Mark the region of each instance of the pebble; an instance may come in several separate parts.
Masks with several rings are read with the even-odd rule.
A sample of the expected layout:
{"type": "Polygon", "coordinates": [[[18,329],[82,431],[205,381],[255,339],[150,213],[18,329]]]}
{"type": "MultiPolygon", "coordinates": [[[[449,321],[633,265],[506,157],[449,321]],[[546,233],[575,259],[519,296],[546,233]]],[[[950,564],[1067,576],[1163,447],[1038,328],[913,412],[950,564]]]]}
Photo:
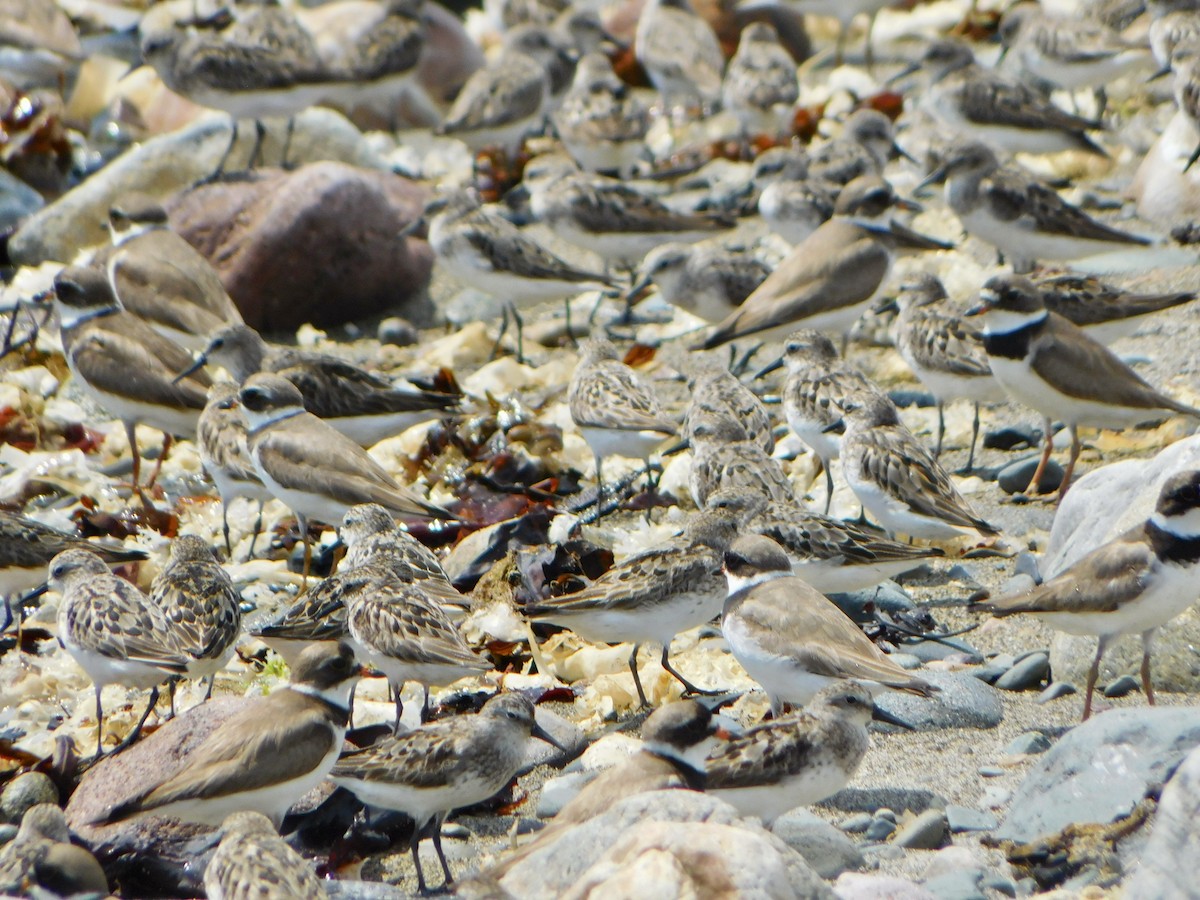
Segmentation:
{"type": "Polygon", "coordinates": [[[897,815],[892,809],[885,807],[878,809],[875,813],[875,818],[888,820],[893,823],[897,823],[897,815]]]}
{"type": "Polygon", "coordinates": [[[58,790],[51,779],[43,773],[35,772],[26,772],[13,779],[0,794],[0,819],[8,823],[19,824],[26,811],[36,805],[45,803],[58,804],[59,800],[58,790]]]}
{"type": "Polygon", "coordinates": [[[921,667],[923,663],[922,659],[918,656],[907,652],[896,652],[889,654],[889,658],[903,669],[910,670],[914,670],[921,667]]]}
{"type": "Polygon", "coordinates": [[[1008,744],[1004,751],[1006,755],[1029,755],[1042,753],[1049,749],[1052,741],[1044,734],[1036,731],[1029,731],[1021,734],[1008,744]]]}
{"type": "Polygon", "coordinates": [[[1037,699],[1037,703],[1043,704],[1062,697],[1075,694],[1079,691],[1073,683],[1065,682],[1054,682],[1042,691],[1037,699]]]}
{"type": "Polygon", "coordinates": [[[1031,592],[1037,585],[1036,580],[1028,574],[1020,573],[1012,576],[1003,583],[996,594],[1001,597],[1018,596],[1031,592]]]}
{"type": "Polygon", "coordinates": [[[892,842],[896,846],[912,849],[937,849],[945,845],[948,840],[948,824],[946,811],[934,809],[921,814],[899,831],[892,842]]]}
{"type": "Polygon", "coordinates": [[[988,831],[995,828],[999,823],[995,816],[990,813],[954,804],[946,806],[945,814],[951,832],[956,833],[975,831],[988,831]]]}
{"type": "Polygon", "coordinates": [[[995,766],[981,766],[977,771],[980,776],[986,778],[995,777],[999,777],[1005,774],[1005,769],[995,766]]]}
{"type": "Polygon", "coordinates": [[[1040,584],[1042,580],[1038,560],[1035,555],[1027,551],[1023,551],[1017,555],[1013,570],[1015,575],[1025,575],[1032,579],[1035,584],[1040,584]]]}
{"type": "Polygon", "coordinates": [[[840,827],[842,831],[853,834],[864,833],[871,824],[873,817],[868,813],[857,813],[844,820],[840,827]]]}
{"type": "Polygon", "coordinates": [[[892,613],[912,610],[915,605],[908,593],[893,581],[887,581],[876,586],[858,591],[829,594],[829,598],[844,612],[859,623],[872,622],[876,619],[875,610],[892,613]]]}
{"type": "Polygon", "coordinates": [[[5,170],[0,170],[0,231],[8,231],[44,206],[44,201],[38,192],[5,170]]]}
{"type": "Polygon", "coordinates": [[[1134,676],[1129,674],[1125,674],[1111,682],[1103,688],[1103,695],[1108,698],[1117,698],[1125,696],[1140,690],[1140,681],[1134,676]]]}
{"type": "Polygon", "coordinates": [[[946,728],[993,728],[1003,719],[1003,708],[999,694],[995,689],[964,672],[922,670],[922,677],[941,690],[930,698],[897,692],[888,692],[875,699],[879,707],[909,723],[915,730],[922,731],[946,728]]]}
{"type": "Polygon", "coordinates": [[[953,639],[942,639],[937,641],[929,640],[920,641],[904,645],[905,652],[914,655],[923,662],[927,662],[946,659],[956,654],[962,654],[968,661],[977,662],[982,662],[984,658],[980,651],[967,643],[953,639]]]}
{"type": "MultiPolygon", "coordinates": [[[[1004,467],[998,472],[996,480],[1002,490],[1011,495],[1025,492],[1038,465],[1040,455],[1036,454],[1018,460],[1004,467]]],[[[1065,472],[1062,466],[1052,459],[1048,463],[1038,484],[1038,493],[1044,495],[1057,490],[1062,482],[1065,472]]]]}
{"type": "Polygon", "coordinates": [[[1049,676],[1050,670],[1049,653],[1045,651],[1040,651],[1029,655],[1015,663],[1013,667],[996,680],[995,687],[1002,690],[1015,691],[1021,691],[1030,689],[1040,686],[1049,676]]]}
{"type": "Polygon", "coordinates": [[[394,316],[385,318],[378,325],[377,338],[381,343],[403,347],[410,346],[417,343],[419,335],[414,326],[404,318],[394,316]]]}
{"type": "Polygon", "coordinates": [[[0,847],[12,841],[16,836],[19,829],[17,825],[5,823],[0,825],[0,847]]]}
{"type": "Polygon", "coordinates": [[[896,822],[883,818],[876,817],[871,822],[865,832],[865,838],[870,841],[882,842],[888,839],[896,830],[897,826],[896,822]]]}
{"type": "Polygon", "coordinates": [[[1041,439],[1041,433],[1039,429],[1029,426],[1010,426],[984,432],[983,443],[984,448],[1009,451],[1022,447],[1035,446],[1041,439]]]}
{"type": "Polygon", "coordinates": [[[574,771],[549,779],[543,785],[536,808],[536,815],[541,818],[549,818],[554,816],[596,776],[596,772],[584,771],[574,771]]]}
{"type": "Polygon", "coordinates": [[[805,809],[796,809],[774,821],[771,831],[786,844],[799,853],[820,877],[827,879],[835,878],[845,871],[862,868],[865,862],[862,854],[856,846],[842,831],[805,809]]]}
{"type": "Polygon", "coordinates": [[[934,896],[946,900],[987,900],[987,896],[981,888],[982,871],[975,869],[965,869],[947,873],[925,881],[922,886],[934,896]]]}

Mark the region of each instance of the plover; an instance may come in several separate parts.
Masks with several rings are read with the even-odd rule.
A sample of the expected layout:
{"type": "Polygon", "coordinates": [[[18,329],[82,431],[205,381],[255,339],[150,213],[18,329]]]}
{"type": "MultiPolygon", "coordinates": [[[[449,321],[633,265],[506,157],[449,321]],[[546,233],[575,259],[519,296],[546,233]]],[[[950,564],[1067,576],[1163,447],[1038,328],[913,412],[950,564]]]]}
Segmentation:
{"type": "Polygon", "coordinates": [[[984,285],[978,303],[966,314],[980,316],[984,331],[984,344],[994,376],[1013,399],[1038,411],[1045,419],[1044,447],[1040,463],[1028,489],[1035,490],[1053,449],[1053,420],[1065,422],[1071,430],[1072,445],[1059,496],[1066,494],[1081,447],[1078,431],[1080,425],[1119,429],[1175,415],[1200,417],[1200,412],[1155,390],[1112,352],[1072,323],[1047,310],[1039,290],[1022,276],[995,276],[984,285]]]}
{"type": "Polygon", "coordinates": [[[691,105],[712,106],[720,98],[724,58],[717,36],[710,25],[695,12],[688,0],[648,0],[638,17],[634,46],[636,58],[661,96],[668,111],[691,105]]]}
{"type": "Polygon", "coordinates": [[[652,642],[662,645],[661,665],[689,692],[704,692],[672,667],[669,660],[670,644],[677,634],[705,623],[718,614],[724,594],[719,576],[723,552],[734,539],[744,513],[741,505],[732,497],[728,505],[715,503],[689,521],[682,535],[619,564],[583,590],[526,606],[525,614],[528,620],[565,626],[584,639],[596,643],[633,643],[629,666],[641,706],[649,705],[637,668],[637,656],[643,642],[652,642]]]}
{"type": "Polygon", "coordinates": [[[791,483],[779,462],[767,453],[759,442],[751,439],[745,429],[729,416],[706,414],[690,422],[689,438],[692,454],[692,463],[689,475],[689,487],[693,500],[698,507],[704,507],[718,491],[731,490],[764,500],[791,501],[796,499],[791,483]]]}
{"type": "Polygon", "coordinates": [[[615,74],[608,58],[601,52],[590,52],[581,58],[576,68],[573,83],[552,119],[563,145],[577,163],[587,171],[616,174],[620,177],[629,177],[646,153],[644,139],[650,127],[649,109],[615,74]]]}
{"type": "Polygon", "coordinates": [[[328,896],[323,883],[307,861],[279,836],[272,821],[260,812],[245,810],[230,814],[221,825],[221,840],[204,870],[204,890],[208,900],[240,900],[251,896],[274,900],[309,898],[323,900],[328,896]]]}
{"type": "Polygon", "coordinates": [[[109,208],[109,224],[113,246],[106,259],[106,270],[113,293],[123,308],[140,316],[173,341],[190,350],[201,348],[210,334],[228,324],[241,323],[243,318],[208,260],[169,227],[166,211],[155,199],[135,193],[120,198],[109,208]]]}
{"type": "Polygon", "coordinates": [[[33,897],[90,895],[105,896],[109,894],[108,880],[98,861],[86,848],[73,844],[63,811],[52,803],[41,803],[27,809],[21,817],[17,834],[0,848],[0,891],[7,895],[33,897]]]}
{"type": "Polygon", "coordinates": [[[133,798],[117,804],[93,824],[106,824],[146,815],[166,817],[218,827],[230,813],[252,810],[265,814],[277,826],[291,805],[326,778],[342,750],[351,693],[362,671],[350,647],[344,643],[310,648],[299,659],[289,684],[268,695],[252,698],[188,751],[175,772],[149,772],[133,798]]]}
{"type": "Polygon", "coordinates": [[[953,399],[967,399],[974,404],[972,436],[966,470],[971,471],[980,425],[979,404],[1004,401],[1006,395],[991,373],[981,335],[967,326],[951,303],[940,280],[931,273],[917,274],[905,282],[895,299],[899,313],[895,327],[896,348],[915,376],[936,397],[938,413],[938,431],[934,457],[940,457],[945,431],[944,406],[953,399]]]}
{"type": "Polygon", "coordinates": [[[791,563],[792,573],[823,594],[854,591],[873,586],[917,567],[929,559],[945,556],[939,548],[910,545],[889,539],[872,530],[806,509],[801,504],[773,501],[755,513],[745,525],[744,532],[766,536],[782,546],[791,563]]]}
{"type": "Polygon", "coordinates": [[[726,552],[724,565],[729,589],[722,613],[721,628],[734,656],[750,676],[764,688],[777,715],[785,705],[807,704],[821,689],[853,680],[874,689],[883,687],[929,696],[934,688],[890,660],[853,621],[801,577],[794,576],[787,554],[771,539],[757,534],[740,537],[726,552]]]}
{"type": "Polygon", "coordinates": [[[1039,260],[1073,260],[1149,244],[1146,238],[1121,231],[1096,220],[1061,198],[1057,192],[1014,165],[1001,165],[992,150],[983,142],[971,142],[953,146],[940,166],[923,181],[923,186],[945,179],[945,201],[959,219],[965,231],[993,245],[1018,273],[1030,272],[1039,260]]]}
{"type": "Polygon", "coordinates": [[[741,814],[760,818],[766,826],[789,810],[820,802],[845,787],[859,767],[870,745],[867,725],[874,719],[907,728],[907,723],[876,707],[870,690],[854,682],[832,684],[818,692],[804,710],[756,726],[718,746],[706,762],[707,777],[705,791],[733,805],[741,814]]]}
{"type": "Polygon", "coordinates": [[[61,595],[57,617],[57,637],[60,644],[77,662],[94,684],[97,724],[97,757],[103,753],[103,724],[102,689],[109,684],[152,690],[146,710],[124,744],[133,743],[157,701],[160,683],[173,676],[186,674],[190,660],[179,651],[174,631],[163,610],[153,603],[132,584],[112,574],[102,558],[87,549],[68,549],[50,561],[48,587],[61,595]]]}
{"type": "Polygon", "coordinates": [[[960,494],[949,475],[920,440],[916,438],[900,420],[896,408],[885,396],[859,394],[844,401],[845,432],[841,446],[841,458],[844,477],[864,507],[889,533],[932,539],[953,538],[972,531],[989,536],[999,534],[998,529],[977,516],[960,494]]]}
{"type": "Polygon", "coordinates": [[[782,394],[784,416],[792,433],[807,445],[817,457],[825,474],[826,492],[825,512],[828,513],[834,489],[832,462],[840,454],[841,430],[836,428],[842,417],[842,406],[846,399],[859,393],[882,394],[881,390],[855,367],[842,359],[829,338],[811,329],[800,329],[787,336],[781,358],[759,371],[759,378],[781,367],[788,368],[782,394]]]}
{"type": "Polygon", "coordinates": [[[1190,291],[1163,293],[1136,293],[1108,284],[1093,276],[1067,272],[1035,278],[1035,285],[1041,293],[1047,309],[1060,315],[1086,330],[1090,336],[1106,344],[1134,333],[1147,322],[1151,315],[1196,300],[1197,294],[1190,291]]]}
{"type": "Polygon", "coordinates": [[[886,219],[891,209],[913,205],[900,199],[886,182],[870,176],[854,180],[840,192],[833,216],[794,249],[740,307],[719,324],[701,346],[706,350],[752,334],[765,339],[801,322],[813,329],[845,333],[883,290],[899,242],[922,249],[947,249],[949,245],[897,228],[886,219]]]}
{"type": "Polygon", "coordinates": [[[334,783],[352,792],[367,806],[403,812],[415,821],[410,844],[421,895],[428,891],[419,853],[419,840],[427,834],[431,839],[443,870],[446,887],[454,881],[441,846],[441,825],[452,810],[474,805],[492,797],[512,781],[526,760],[527,742],[533,737],[562,748],[536,721],[533,702],[519,693],[499,693],[490,698],[477,714],[451,717],[397,736],[385,737],[367,748],[342,755],[330,775],[334,783]]]}
{"type": "Polygon", "coordinates": [[[897,75],[896,80],[924,68],[931,82],[921,101],[921,107],[943,126],[965,140],[985,142],[1007,153],[1053,153],[1069,150],[1080,150],[1106,156],[1105,151],[1088,137],[1087,132],[1104,128],[1101,122],[1069,114],[1053,104],[1025,84],[1009,76],[977,65],[970,46],[953,39],[940,39],[929,45],[920,61],[914,63],[897,75]]]}
{"type": "Polygon", "coordinates": [[[140,482],[141,456],[136,443],[135,426],[140,423],[155,427],[165,434],[158,464],[168,454],[173,435],[194,437],[210,380],[200,373],[175,382],[174,375],[186,366],[190,358],[186,350],[163,336],[142,318],[120,308],[103,271],[70,267],[57,274],[54,285],[55,308],[60,324],[60,334],[68,367],[78,384],[100,407],[123,422],[133,458],[132,483],[146,507],[153,507],[140,482]]]}
{"type": "Polygon", "coordinates": [[[874,63],[871,35],[876,16],[880,10],[888,5],[886,0],[852,0],[840,3],[829,0],[743,0],[735,6],[739,13],[782,6],[793,11],[810,15],[826,16],[837,19],[840,25],[835,50],[835,65],[841,66],[845,57],[845,45],[851,24],[861,13],[868,16],[864,45],[866,63],[869,69],[874,63]]]}
{"type": "Polygon", "coordinates": [[[351,643],[362,660],[385,674],[394,695],[396,712],[395,731],[399,734],[403,709],[401,690],[406,682],[414,681],[423,685],[425,693],[422,715],[427,711],[429,687],[449,685],[463,678],[480,674],[491,668],[491,662],[474,652],[436,600],[424,592],[420,582],[404,582],[384,565],[355,570],[355,575],[367,575],[371,580],[359,590],[347,591],[342,597],[346,610],[346,624],[351,643]]]}
{"type": "Polygon", "coordinates": [[[299,517],[303,533],[310,518],[329,524],[339,522],[348,508],[359,503],[378,503],[395,516],[452,519],[451,513],[422,499],[400,484],[355,442],[304,409],[301,392],[284,377],[264,372],[251,376],[237,394],[248,423],[248,446],[257,472],[267,489],[299,517]]]}
{"type": "Polygon", "coordinates": [[[796,63],[780,42],[774,27],[769,22],[750,22],[742,29],[737,51],[727,65],[722,88],[722,105],[736,116],[746,138],[764,135],[774,138],[791,132],[794,107],[799,95],[796,63]]]}
{"type": "Polygon", "coordinates": [[[279,374],[293,383],[303,395],[305,408],[366,448],[399,433],[414,425],[454,411],[462,398],[458,394],[419,390],[413,386],[399,387],[382,377],[335,356],[295,348],[269,345],[252,327],[240,323],[223,327],[210,335],[204,348],[183,375],[212,362],[224,367],[239,384],[258,371],[279,374]]]}
{"type": "Polygon", "coordinates": [[[685,417],[682,432],[683,438],[691,444],[693,429],[701,422],[712,417],[722,418],[735,422],[743,431],[747,439],[758,444],[768,455],[774,450],[775,442],[771,418],[759,397],[723,366],[701,371],[689,379],[691,398],[685,417]]]}
{"type": "Polygon", "coordinates": [[[590,338],[581,349],[578,362],[568,387],[567,401],[572,419],[593,452],[599,495],[603,494],[602,462],[605,457],[614,455],[645,460],[665,439],[677,433],[678,424],[664,413],[654,392],[633,369],[622,362],[614,344],[601,338],[590,338]]]}
{"type": "Polygon", "coordinates": [[[215,675],[224,668],[232,656],[241,631],[241,599],[230,577],[215,559],[207,542],[196,535],[180,535],[172,542],[168,563],[152,582],[150,598],[166,617],[176,655],[187,659],[187,677],[194,679],[208,678],[205,700],[211,696],[215,675]]]}
{"type": "Polygon", "coordinates": [[[898,156],[907,156],[895,141],[892,122],[885,114],[873,109],[865,108],[854,111],[846,120],[840,136],[811,147],[808,152],[808,178],[816,182],[843,187],[859,177],[870,176],[881,177],[888,161],[898,156]]]}
{"type": "Polygon", "coordinates": [[[1152,639],[1157,630],[1192,605],[1200,595],[1200,470],[1175,473],[1162,486],[1153,516],[1078,560],[1068,569],[1024,595],[991,601],[982,607],[997,616],[1029,613],[1045,619],[1053,628],[1072,634],[1098,636],[1098,648],[1088,673],[1083,718],[1088,719],[1101,659],[1110,642],[1121,634],[1141,633],[1143,644],[1141,675],[1143,688],[1150,704],[1154,704],[1151,670],[1152,639]]]}
{"type": "Polygon", "coordinates": [[[273,498],[259,477],[248,448],[246,419],[237,403],[238,385],[231,382],[217,382],[209,388],[204,409],[198,419],[196,444],[203,468],[216,487],[222,504],[222,525],[227,553],[233,556],[229,525],[229,507],[235,499],[258,500],[259,508],[250,550],[252,556],[254,542],[261,528],[263,502],[273,498]]]}
{"type": "Polygon", "coordinates": [[[770,274],[770,266],[755,254],[708,243],[693,245],[677,242],[661,244],[645,255],[641,262],[636,279],[628,293],[633,298],[653,282],[663,300],[708,322],[717,322],[731,314],[770,274]]]}

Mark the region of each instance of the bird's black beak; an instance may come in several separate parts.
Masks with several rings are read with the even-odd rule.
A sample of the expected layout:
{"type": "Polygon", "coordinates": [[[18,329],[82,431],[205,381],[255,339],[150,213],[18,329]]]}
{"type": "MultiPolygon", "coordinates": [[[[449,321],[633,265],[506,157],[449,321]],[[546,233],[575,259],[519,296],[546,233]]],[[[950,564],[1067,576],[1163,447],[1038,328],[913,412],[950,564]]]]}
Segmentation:
{"type": "Polygon", "coordinates": [[[754,377],[755,380],[759,379],[785,366],[782,357],[769,364],[757,372],[754,377]]]}
{"type": "Polygon", "coordinates": [[[937,167],[916,186],[913,193],[917,194],[931,186],[943,182],[949,174],[948,166],[944,164],[937,167]]]}
{"type": "Polygon", "coordinates": [[[826,426],[822,429],[822,433],[844,433],[845,429],[845,422],[844,418],[839,418],[838,420],[826,426]]]}
{"type": "Polygon", "coordinates": [[[559,750],[563,752],[569,752],[568,748],[563,745],[538,724],[535,722],[531,730],[531,736],[547,743],[559,750]]]}
{"type": "Polygon", "coordinates": [[[897,73],[886,80],[884,84],[889,87],[908,77],[918,71],[921,67],[920,62],[913,62],[906,66],[897,73]]]}
{"type": "Polygon", "coordinates": [[[892,221],[888,230],[896,240],[899,246],[910,249],[925,250],[948,250],[953,248],[953,244],[922,234],[897,221],[892,221]]]}
{"type": "Polygon", "coordinates": [[[891,148],[892,159],[903,158],[915,164],[919,164],[917,160],[911,155],[901,146],[897,142],[893,141],[891,148]]]}
{"type": "Polygon", "coordinates": [[[191,365],[180,372],[174,378],[172,383],[177,383],[194,373],[206,365],[208,361],[207,354],[202,352],[195,359],[191,365]]]}
{"type": "Polygon", "coordinates": [[[690,443],[687,439],[683,439],[660,452],[660,456],[673,456],[690,448],[690,443]]]}
{"type": "Polygon", "coordinates": [[[884,710],[877,705],[872,705],[872,719],[878,721],[893,725],[906,730],[913,731],[915,730],[914,726],[900,718],[884,710]]]}
{"type": "Polygon", "coordinates": [[[1162,67],[1149,76],[1148,81],[1153,81],[1158,80],[1170,74],[1172,70],[1170,65],[1168,64],[1162,67]]]}
{"type": "Polygon", "coordinates": [[[899,309],[898,305],[897,298],[893,297],[889,297],[884,299],[872,310],[877,314],[885,314],[898,313],[899,309]]]}

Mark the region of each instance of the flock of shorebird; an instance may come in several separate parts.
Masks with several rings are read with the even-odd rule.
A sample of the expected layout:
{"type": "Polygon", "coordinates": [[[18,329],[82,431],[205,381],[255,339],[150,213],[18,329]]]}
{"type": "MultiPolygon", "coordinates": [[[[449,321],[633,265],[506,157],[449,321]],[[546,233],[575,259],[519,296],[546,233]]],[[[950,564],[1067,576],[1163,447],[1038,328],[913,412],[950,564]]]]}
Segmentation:
{"type": "MultiPolygon", "coordinates": [[[[1069,488],[1084,426],[1118,429],[1200,412],[1151,386],[1106,345],[1194,294],[1133,294],[1084,274],[1043,271],[1038,264],[1152,250],[1152,240],[1093,217],[1013,161],[1013,154],[1106,153],[1108,88],[1131,71],[1172,74],[1178,114],[1199,136],[1179,175],[1200,155],[1200,14],[1192,0],[1150,0],[1142,33],[1102,4],[1064,17],[1022,1],[999,19],[1000,65],[983,65],[971,43],[944,37],[922,45],[879,91],[918,79],[897,121],[865,102],[808,147],[792,140],[803,77],[770,23],[746,23],[732,57],[685,0],[647,0],[628,49],[609,34],[595,8],[540,0],[487,8],[502,35],[493,57],[467,81],[444,116],[415,75],[430,52],[421,0],[341,0],[310,9],[243,0],[208,14],[146,17],[142,55],[172,90],[243,120],[294,115],[311,105],[421,95],[444,136],[513,158],[531,135],[553,148],[530,159],[507,203],[487,204],[468,185],[438,190],[419,224],[449,276],[504,303],[521,339],[523,309],[592,292],[634,303],[649,289],[697,319],[686,411],[665,408],[654,388],[613,343],[595,334],[584,343],[565,395],[570,417],[594,454],[597,517],[624,497],[602,477],[607,458],[648,459],[673,439],[689,449],[692,514],[675,537],[619,563],[576,593],[544,596],[521,609],[529,623],[566,627],[589,642],[633,644],[629,665],[641,705],[650,705],[637,665],[642,643],[660,645],[662,667],[690,694],[707,694],[670,663],[674,636],[718,618],[730,652],[769,698],[774,718],[730,736],[701,700],[663,704],[643,724],[644,750],[585,787],[532,846],[641,789],[683,786],[711,791],[765,822],[845,786],[866,753],[875,690],[935,695],[935,687],[896,663],[825,595],[868,588],[947,552],[928,543],[1001,534],[970,506],[941,462],[944,405],[960,398],[976,405],[967,469],[974,465],[980,405],[1011,399],[1044,417],[1044,449],[1027,493],[1038,493],[1062,422],[1072,438],[1060,495],[1069,488]],[[970,236],[992,246],[1010,266],[980,284],[969,309],[930,270],[889,281],[897,253],[945,253],[954,245],[914,231],[901,214],[919,208],[884,179],[894,172],[945,185],[944,203],[970,236]],[[865,311],[895,309],[894,346],[939,406],[935,448],[907,429],[890,396],[845,358],[849,331],[865,311]],[[649,135],[664,118],[669,132],[725,115],[728,144],[747,159],[740,180],[664,168],[649,135]],[[775,453],[785,425],[824,468],[824,512],[809,507],[775,453]],[[829,516],[836,462],[872,526],[829,516]],[[515,219],[520,205],[561,242],[588,251],[570,262],[515,219]],[[783,337],[778,357],[744,380],[747,343],[783,337]],[[630,51],[659,98],[617,76],[610,58],[630,51]],[[775,258],[733,235],[748,222],[791,248],[775,258]],[[928,148],[927,175],[903,148],[909,134],[928,148]],[[742,364],[731,371],[715,348],[742,341],[742,364]],[[759,384],[777,384],[782,417],[763,404],[759,384]],[[1095,109],[1093,119],[1058,105],[1062,92],[1095,109]]],[[[155,814],[222,827],[222,839],[204,877],[209,897],[324,895],[320,881],[275,832],[289,806],[327,777],[369,806],[408,813],[420,889],[427,889],[417,844],[427,833],[451,882],[439,835],[448,812],[493,797],[520,771],[531,736],[553,743],[523,693],[498,692],[479,712],[403,729],[402,686],[442,687],[486,674],[494,665],[457,624],[470,602],[402,523],[415,518],[470,525],[397,478],[363,449],[421,422],[469,413],[465,394],[394,381],[338,357],[269,343],[245,323],[209,262],[171,229],[159,201],[130,193],[110,208],[111,245],[57,275],[50,295],[71,379],[108,415],[125,424],[133,459],[132,488],[146,507],[173,436],[194,440],[225,510],[225,553],[233,554],[227,510],[238,499],[282,502],[295,515],[306,549],[310,522],[336,526],[347,555],[325,580],[307,587],[278,619],[249,629],[291,665],[291,684],[247,703],[197,744],[175,772],[151,773],[100,824],[155,814]],[[343,751],[353,691],[366,666],[387,678],[396,702],[395,732],[365,748],[343,751]],[[164,432],[155,472],[143,479],[136,425],[164,432]]],[[[112,684],[152,690],[144,716],[119,749],[136,740],[165,683],[216,677],[242,640],[241,597],[211,546],[197,535],[178,536],[148,595],[109,569],[146,556],[65,535],[16,514],[2,513],[2,590],[9,597],[58,592],[57,638],[96,685],[97,757],[105,750],[101,689],[112,684]]],[[[1151,517],[1027,594],[983,604],[993,615],[1036,614],[1064,631],[1098,637],[1082,714],[1089,717],[1101,655],[1118,634],[1144,635],[1143,690],[1153,703],[1150,637],[1200,596],[1200,471],[1167,480],[1151,517]]],[[[67,833],[61,816],[43,809],[0,854],[0,875],[37,880],[28,855],[67,833]]],[[[887,0],[787,0],[791,10],[839,18],[838,64],[854,17],[878,13],[887,0]]],[[[523,850],[490,871],[498,885],[523,850]]],[[[746,12],[779,4],[746,0],[746,12]]]]}

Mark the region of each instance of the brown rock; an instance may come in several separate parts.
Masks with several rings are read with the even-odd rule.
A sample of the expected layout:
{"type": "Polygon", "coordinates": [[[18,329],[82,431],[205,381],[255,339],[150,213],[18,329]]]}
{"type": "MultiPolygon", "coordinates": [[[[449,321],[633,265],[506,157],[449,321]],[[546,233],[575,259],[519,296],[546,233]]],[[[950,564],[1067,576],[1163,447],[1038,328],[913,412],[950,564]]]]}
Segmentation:
{"type": "Polygon", "coordinates": [[[423,240],[400,234],[421,212],[425,196],[423,189],[399,175],[324,161],[290,172],[274,169],[256,170],[246,178],[200,186],[166,202],[172,226],[211,261],[248,324],[264,332],[290,332],[306,322],[324,328],[385,313],[402,316],[419,325],[429,324],[435,310],[425,294],[434,254],[423,240]]]}

